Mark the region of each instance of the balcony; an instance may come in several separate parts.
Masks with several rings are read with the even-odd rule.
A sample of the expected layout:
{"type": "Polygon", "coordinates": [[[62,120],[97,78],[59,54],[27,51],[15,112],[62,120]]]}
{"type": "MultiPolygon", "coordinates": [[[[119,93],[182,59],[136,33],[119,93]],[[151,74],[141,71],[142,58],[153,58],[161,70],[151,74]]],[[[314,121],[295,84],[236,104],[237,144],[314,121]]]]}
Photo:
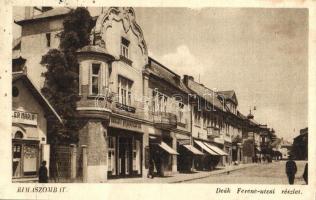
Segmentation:
{"type": "Polygon", "coordinates": [[[136,109],[136,108],[126,105],[122,104],[118,102],[116,102],[116,108],[126,111],[126,112],[135,113],[136,109]]]}
{"type": "Polygon", "coordinates": [[[177,128],[177,116],[175,114],[166,112],[156,112],[154,113],[153,114],[153,118],[154,126],[157,128],[166,130],[175,129],[177,128]]]}
{"type": "Polygon", "coordinates": [[[208,126],[207,129],[207,136],[210,138],[215,138],[220,137],[220,129],[218,127],[208,126]]]}

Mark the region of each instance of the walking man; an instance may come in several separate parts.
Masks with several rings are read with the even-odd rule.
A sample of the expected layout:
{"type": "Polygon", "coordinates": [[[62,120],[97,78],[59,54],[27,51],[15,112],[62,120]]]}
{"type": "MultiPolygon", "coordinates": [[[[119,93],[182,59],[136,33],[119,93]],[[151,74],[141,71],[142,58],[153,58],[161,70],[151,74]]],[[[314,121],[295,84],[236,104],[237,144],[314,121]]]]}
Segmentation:
{"type": "Polygon", "coordinates": [[[48,183],[48,171],[46,165],[46,161],[42,161],[41,167],[39,169],[39,183],[48,183]]]}
{"type": "Polygon", "coordinates": [[[292,158],[292,156],[289,156],[289,160],[286,163],[286,172],[288,179],[290,185],[293,185],[294,183],[295,175],[297,171],[297,167],[295,162],[292,158]]]}

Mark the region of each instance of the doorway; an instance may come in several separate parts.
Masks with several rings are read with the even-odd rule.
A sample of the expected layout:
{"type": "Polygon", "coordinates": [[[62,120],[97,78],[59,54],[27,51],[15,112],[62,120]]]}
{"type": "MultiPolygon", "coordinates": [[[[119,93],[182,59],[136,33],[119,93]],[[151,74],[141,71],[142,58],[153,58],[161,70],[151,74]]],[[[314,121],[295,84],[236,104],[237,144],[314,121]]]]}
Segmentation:
{"type": "Polygon", "coordinates": [[[13,143],[12,147],[13,157],[12,164],[13,172],[12,176],[15,177],[21,177],[22,175],[22,144],[19,144],[13,143]]]}
{"type": "Polygon", "coordinates": [[[124,137],[119,137],[118,141],[119,147],[118,149],[119,153],[119,160],[118,164],[119,174],[121,176],[127,176],[132,174],[132,166],[133,168],[132,161],[132,138],[124,137]]]}

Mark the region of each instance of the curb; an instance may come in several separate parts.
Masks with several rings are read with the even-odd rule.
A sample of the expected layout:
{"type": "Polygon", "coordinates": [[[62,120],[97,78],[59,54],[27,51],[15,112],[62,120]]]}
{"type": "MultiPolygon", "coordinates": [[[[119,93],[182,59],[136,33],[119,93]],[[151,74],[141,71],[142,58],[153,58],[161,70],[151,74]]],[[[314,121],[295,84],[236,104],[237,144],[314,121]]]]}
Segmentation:
{"type": "Polygon", "coordinates": [[[230,169],[224,170],[220,172],[212,174],[211,172],[210,174],[203,176],[197,177],[180,180],[167,182],[170,183],[181,183],[193,180],[196,180],[205,178],[210,177],[216,175],[223,174],[229,172],[235,171],[243,169],[254,166],[256,165],[246,165],[248,166],[239,167],[241,168],[230,169]]]}

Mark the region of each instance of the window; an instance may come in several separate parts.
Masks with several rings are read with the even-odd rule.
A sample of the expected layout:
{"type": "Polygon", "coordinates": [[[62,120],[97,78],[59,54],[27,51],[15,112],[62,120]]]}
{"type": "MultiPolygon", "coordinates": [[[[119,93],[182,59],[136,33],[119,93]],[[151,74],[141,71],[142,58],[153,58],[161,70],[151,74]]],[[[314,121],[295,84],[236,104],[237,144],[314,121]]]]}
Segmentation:
{"type": "Polygon", "coordinates": [[[141,148],[140,143],[141,145],[140,141],[134,138],[133,139],[133,149],[132,147],[133,151],[133,172],[137,174],[140,174],[141,172],[140,166],[141,166],[140,152],[141,148]]]}
{"type": "Polygon", "coordinates": [[[120,104],[131,106],[132,102],[132,86],[133,82],[132,81],[121,76],[119,76],[118,79],[118,89],[119,103],[122,103],[120,104]]]}
{"type": "Polygon", "coordinates": [[[130,41],[123,37],[121,39],[121,56],[126,57],[124,58],[129,58],[129,47],[128,49],[130,42],[130,41]]]}
{"type": "Polygon", "coordinates": [[[46,46],[49,47],[51,46],[51,33],[46,33],[46,46]]]}
{"type": "Polygon", "coordinates": [[[153,90],[153,112],[167,112],[168,110],[168,97],[166,95],[155,90],[154,92],[153,90]]]}
{"type": "Polygon", "coordinates": [[[183,123],[184,121],[184,115],[183,117],[184,113],[183,111],[184,109],[184,104],[181,102],[179,102],[178,105],[178,121],[183,123]]]}
{"type": "Polygon", "coordinates": [[[13,86],[12,91],[12,96],[14,97],[18,97],[19,93],[19,91],[17,87],[15,86],[13,86]]]}
{"type": "Polygon", "coordinates": [[[115,175],[116,168],[115,167],[115,150],[116,142],[115,137],[109,136],[108,139],[108,171],[111,175],[115,175]]]}
{"type": "Polygon", "coordinates": [[[21,131],[17,131],[15,134],[15,137],[13,138],[18,139],[23,139],[23,133],[21,131]]]}
{"type": "Polygon", "coordinates": [[[205,112],[203,112],[203,128],[205,128],[206,130],[207,126],[207,113],[205,112]]]}
{"type": "Polygon", "coordinates": [[[93,63],[91,67],[91,69],[90,74],[91,72],[90,81],[90,94],[92,95],[96,95],[100,94],[101,78],[101,64],[99,63],[93,63]]]}

